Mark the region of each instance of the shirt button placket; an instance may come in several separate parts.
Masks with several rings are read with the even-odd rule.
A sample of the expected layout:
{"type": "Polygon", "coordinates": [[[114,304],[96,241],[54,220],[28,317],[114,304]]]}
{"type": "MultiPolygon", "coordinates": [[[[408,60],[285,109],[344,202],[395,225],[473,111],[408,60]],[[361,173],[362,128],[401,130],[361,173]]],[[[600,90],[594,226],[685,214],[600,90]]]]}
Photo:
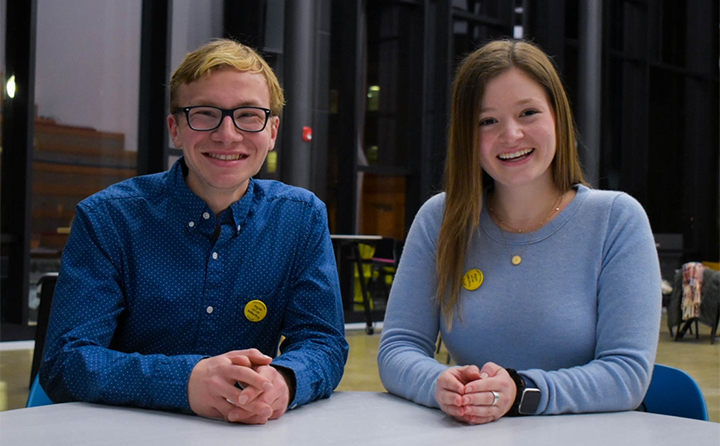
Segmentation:
{"type": "Polygon", "coordinates": [[[224,319],[221,305],[223,304],[222,299],[222,260],[217,249],[210,252],[210,259],[208,265],[207,285],[203,294],[203,303],[204,313],[201,318],[201,325],[200,329],[201,337],[198,341],[200,349],[213,349],[212,340],[222,324],[224,319]]]}

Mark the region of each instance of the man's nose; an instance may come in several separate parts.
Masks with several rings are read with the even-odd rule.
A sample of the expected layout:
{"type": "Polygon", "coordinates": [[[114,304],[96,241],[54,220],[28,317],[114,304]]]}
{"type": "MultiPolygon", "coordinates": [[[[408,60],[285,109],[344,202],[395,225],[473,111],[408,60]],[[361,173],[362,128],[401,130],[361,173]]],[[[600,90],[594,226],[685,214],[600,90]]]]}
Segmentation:
{"type": "Polygon", "coordinates": [[[221,122],[219,127],[213,131],[213,135],[217,141],[221,141],[227,143],[234,142],[240,140],[244,137],[243,132],[238,129],[235,125],[231,116],[225,116],[221,122]]]}

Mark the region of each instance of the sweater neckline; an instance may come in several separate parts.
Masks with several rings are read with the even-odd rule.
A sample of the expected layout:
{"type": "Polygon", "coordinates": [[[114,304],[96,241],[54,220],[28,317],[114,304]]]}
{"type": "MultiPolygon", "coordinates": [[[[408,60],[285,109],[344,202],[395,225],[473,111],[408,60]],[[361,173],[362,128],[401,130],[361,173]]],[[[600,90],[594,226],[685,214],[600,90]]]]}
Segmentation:
{"type": "Polygon", "coordinates": [[[507,232],[502,230],[493,220],[490,215],[487,206],[487,190],[483,195],[483,205],[480,220],[480,228],[485,235],[495,241],[510,245],[524,245],[537,243],[550,237],[564,226],[578,210],[590,191],[588,187],[581,184],[577,184],[572,187],[577,191],[575,196],[567,206],[549,222],[536,231],[520,233],[507,232]]]}

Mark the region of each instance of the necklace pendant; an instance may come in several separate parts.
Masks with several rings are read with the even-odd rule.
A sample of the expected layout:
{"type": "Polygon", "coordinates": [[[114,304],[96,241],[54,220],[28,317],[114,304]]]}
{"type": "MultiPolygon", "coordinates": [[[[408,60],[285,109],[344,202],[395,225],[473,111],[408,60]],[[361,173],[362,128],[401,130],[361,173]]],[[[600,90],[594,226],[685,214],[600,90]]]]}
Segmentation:
{"type": "Polygon", "coordinates": [[[518,265],[522,262],[522,258],[520,255],[516,255],[512,257],[512,264],[517,266],[518,265]]]}

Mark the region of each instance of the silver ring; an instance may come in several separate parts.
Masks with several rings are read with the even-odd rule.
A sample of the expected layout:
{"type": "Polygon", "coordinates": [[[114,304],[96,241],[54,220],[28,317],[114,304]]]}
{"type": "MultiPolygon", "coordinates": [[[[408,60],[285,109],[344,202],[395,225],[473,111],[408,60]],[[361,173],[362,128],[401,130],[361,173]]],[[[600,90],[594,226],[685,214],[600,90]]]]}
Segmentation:
{"type": "Polygon", "coordinates": [[[500,397],[500,395],[499,393],[495,391],[491,391],[494,397],[493,402],[489,405],[494,406],[496,406],[499,401],[500,397]]]}

